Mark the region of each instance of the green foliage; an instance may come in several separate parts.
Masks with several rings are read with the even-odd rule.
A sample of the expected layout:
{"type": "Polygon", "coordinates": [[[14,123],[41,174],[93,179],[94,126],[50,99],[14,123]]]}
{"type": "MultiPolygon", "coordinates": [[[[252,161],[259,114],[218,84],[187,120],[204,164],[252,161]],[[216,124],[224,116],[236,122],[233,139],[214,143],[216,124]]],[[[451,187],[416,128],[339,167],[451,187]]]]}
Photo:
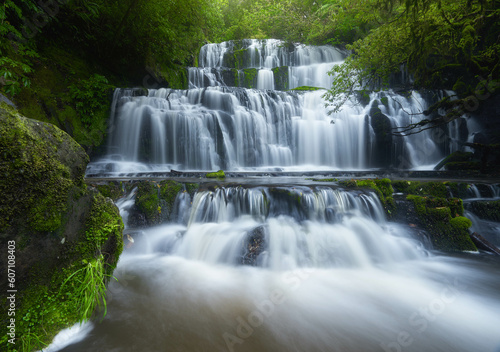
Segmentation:
{"type": "Polygon", "coordinates": [[[27,75],[33,70],[30,65],[21,61],[17,61],[5,56],[0,58],[0,80],[2,80],[2,90],[9,95],[13,96],[19,93],[22,87],[29,87],[31,83],[27,75]]]}
{"type": "Polygon", "coordinates": [[[280,39],[291,42],[305,42],[312,22],[315,17],[315,13],[319,8],[321,1],[303,0],[228,0],[221,9],[224,16],[225,29],[224,39],[229,40],[251,38],[259,39],[274,38],[280,39]]]}
{"type": "Polygon", "coordinates": [[[103,316],[107,314],[106,293],[106,282],[113,276],[106,274],[104,257],[101,253],[96,259],[90,261],[82,260],[83,267],[77,270],[66,279],[61,286],[60,292],[63,292],[66,284],[74,286],[73,294],[80,312],[81,322],[87,322],[92,316],[96,310],[103,312],[103,316]]]}
{"type": "Polygon", "coordinates": [[[472,93],[478,82],[484,77],[492,78],[492,85],[497,85],[500,44],[497,39],[500,32],[500,9],[495,0],[463,0],[459,1],[441,0],[436,2],[411,0],[405,1],[370,1],[362,6],[372,11],[373,15],[362,13],[361,19],[368,21],[377,19],[378,24],[364,37],[346,46],[353,53],[343,64],[334,68],[330,73],[334,76],[332,88],[325,96],[335,111],[339,110],[349,96],[359,89],[366,87],[383,87],[387,85],[389,75],[400,70],[401,65],[406,65],[408,71],[415,78],[414,87],[451,89],[461,81],[462,96],[472,93]]]}
{"type": "Polygon", "coordinates": [[[76,110],[80,116],[82,122],[88,126],[92,124],[97,114],[107,110],[107,106],[109,105],[108,92],[112,87],[108,84],[108,80],[103,76],[95,74],[86,80],[81,80],[77,83],[70,85],[69,88],[70,95],[75,105],[76,110]]]}

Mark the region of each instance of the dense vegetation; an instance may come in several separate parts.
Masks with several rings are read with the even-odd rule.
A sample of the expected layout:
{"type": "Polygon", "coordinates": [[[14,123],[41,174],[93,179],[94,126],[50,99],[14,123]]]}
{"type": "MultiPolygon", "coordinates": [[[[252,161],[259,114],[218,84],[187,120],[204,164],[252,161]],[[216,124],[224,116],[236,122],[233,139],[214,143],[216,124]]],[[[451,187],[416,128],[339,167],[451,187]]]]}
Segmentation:
{"type": "Polygon", "coordinates": [[[447,122],[467,109],[469,95],[484,97],[498,90],[499,66],[500,0],[364,0],[169,0],[111,0],[50,0],[39,2],[32,0],[5,0],[0,7],[0,91],[15,101],[24,114],[51,122],[66,130],[89,150],[103,141],[110,87],[121,85],[139,85],[149,87],[168,86],[182,88],[186,86],[186,78],[182,67],[196,64],[199,47],[206,42],[248,38],[276,38],[291,42],[340,45],[353,52],[344,64],[334,68],[335,82],[326,96],[337,110],[353,91],[368,88],[383,88],[391,74],[404,68],[413,78],[412,88],[442,88],[455,90],[461,99],[453,102],[443,101],[428,111],[443,107],[450,112],[443,122],[447,122]]]}

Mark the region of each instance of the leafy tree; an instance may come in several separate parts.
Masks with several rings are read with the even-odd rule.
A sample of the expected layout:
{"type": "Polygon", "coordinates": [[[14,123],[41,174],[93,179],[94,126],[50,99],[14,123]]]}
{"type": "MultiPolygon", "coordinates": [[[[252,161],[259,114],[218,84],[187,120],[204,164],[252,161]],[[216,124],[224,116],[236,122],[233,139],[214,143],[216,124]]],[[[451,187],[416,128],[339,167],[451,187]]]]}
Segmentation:
{"type": "MultiPolygon", "coordinates": [[[[413,88],[453,89],[463,98],[477,90],[477,86],[482,77],[491,81],[489,88],[498,89],[500,43],[498,39],[500,32],[500,9],[499,2],[495,0],[463,0],[459,1],[443,0],[436,1],[418,0],[394,1],[373,1],[371,7],[381,24],[371,29],[367,36],[346,47],[353,52],[343,64],[334,68],[330,73],[335,76],[332,88],[325,96],[333,106],[334,111],[339,110],[348,97],[357,90],[365,88],[386,86],[391,73],[398,72],[403,64],[414,78],[413,88]]],[[[427,121],[433,125],[445,123],[459,116],[465,102],[464,98],[452,101],[444,100],[428,110],[428,114],[440,107],[446,108],[450,113],[439,121],[427,121]]]]}

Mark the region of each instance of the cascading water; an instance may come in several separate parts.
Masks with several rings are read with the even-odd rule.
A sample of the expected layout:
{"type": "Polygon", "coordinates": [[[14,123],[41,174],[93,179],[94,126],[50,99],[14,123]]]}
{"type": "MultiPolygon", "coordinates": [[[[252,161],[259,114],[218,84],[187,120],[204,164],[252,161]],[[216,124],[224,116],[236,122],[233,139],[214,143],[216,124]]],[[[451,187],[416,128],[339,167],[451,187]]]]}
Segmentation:
{"type": "MultiPolygon", "coordinates": [[[[58,341],[49,351],[71,352],[96,351],[303,351],[462,352],[477,351],[500,352],[500,298],[499,260],[472,252],[445,257],[422,244],[411,226],[386,222],[385,211],[375,194],[364,191],[349,191],[323,186],[291,185],[288,179],[212,181],[201,180],[198,192],[179,191],[171,210],[170,223],[138,229],[126,224],[127,236],[136,236],[122,255],[108,289],[108,313],[102,322],[84,325],[71,345],[58,341]]],[[[447,137],[460,138],[459,125],[442,135],[429,132],[397,138],[387,131],[421,121],[417,114],[426,109],[428,100],[417,92],[404,96],[388,91],[353,100],[341,112],[329,115],[320,90],[303,92],[287,90],[302,85],[328,88],[332,79],[324,73],[343,59],[342,53],[331,47],[290,46],[278,41],[249,40],[206,45],[200,50],[200,67],[189,69],[189,90],[116,90],[113,103],[107,156],[90,164],[86,175],[117,176],[154,171],[187,170],[346,170],[382,168],[428,168],[459,143],[447,144],[447,137]]],[[[117,202],[125,222],[134,215],[135,190],[117,202]]]]}
{"type": "Polygon", "coordinates": [[[500,322],[498,292],[500,281],[495,273],[486,271],[479,262],[477,267],[462,259],[435,257],[414,240],[406,227],[385,222],[381,205],[374,194],[339,190],[326,187],[278,186],[274,187],[230,187],[198,192],[191,197],[186,191],[178,194],[175,204],[190,216],[176,219],[173,223],[145,230],[132,248],[123,254],[115,274],[119,281],[110,283],[108,298],[108,315],[83,340],[60,350],[65,352],[96,351],[334,351],[497,351],[500,346],[498,327],[500,322]]]}
{"type": "Polygon", "coordinates": [[[394,129],[417,123],[423,118],[421,114],[427,107],[426,100],[417,91],[403,97],[390,91],[370,94],[369,103],[351,99],[341,112],[330,114],[323,98],[324,90],[310,91],[288,91],[293,87],[306,85],[327,88],[331,86],[331,77],[326,72],[342,60],[343,54],[333,47],[286,46],[281,42],[273,40],[263,41],[250,40],[237,43],[208,44],[200,50],[200,68],[189,68],[190,90],[152,89],[143,97],[144,90],[118,90],[114,96],[107,156],[88,165],[87,175],[117,175],[152,171],[225,169],[234,171],[271,170],[364,170],[376,168],[432,168],[444,155],[444,148],[448,152],[459,148],[457,143],[448,145],[443,136],[430,131],[403,137],[391,136],[394,129]]]}

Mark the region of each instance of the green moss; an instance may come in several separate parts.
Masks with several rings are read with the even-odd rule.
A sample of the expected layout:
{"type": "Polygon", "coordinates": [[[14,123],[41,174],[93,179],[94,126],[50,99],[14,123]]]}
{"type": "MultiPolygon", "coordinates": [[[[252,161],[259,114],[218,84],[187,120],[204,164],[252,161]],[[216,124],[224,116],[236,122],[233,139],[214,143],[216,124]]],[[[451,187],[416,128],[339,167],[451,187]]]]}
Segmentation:
{"type": "Polygon", "coordinates": [[[430,235],[435,249],[447,251],[477,251],[476,247],[472,241],[467,230],[472,224],[469,219],[463,217],[463,207],[461,199],[449,199],[424,197],[413,195],[408,195],[407,199],[413,202],[419,219],[419,223],[430,235]]]}
{"type": "Polygon", "coordinates": [[[167,81],[169,87],[175,89],[188,89],[188,82],[187,69],[181,65],[171,67],[162,67],[162,69],[159,73],[161,79],[167,81]]]}
{"type": "Polygon", "coordinates": [[[306,178],[306,180],[311,180],[315,182],[334,182],[338,181],[338,179],[330,178],[306,178]]]}
{"type": "Polygon", "coordinates": [[[184,188],[183,184],[170,180],[160,182],[160,195],[161,199],[165,200],[169,213],[173,210],[174,203],[178,193],[182,191],[184,188]]]}
{"type": "Polygon", "coordinates": [[[393,210],[392,206],[393,202],[390,204],[387,203],[387,197],[391,197],[394,191],[390,180],[386,178],[382,179],[377,179],[373,180],[371,179],[353,180],[355,179],[340,181],[339,184],[347,188],[367,188],[373,190],[377,195],[382,204],[386,210],[389,215],[393,210]]]}
{"type": "Polygon", "coordinates": [[[407,194],[426,195],[430,195],[436,197],[440,197],[444,198],[448,196],[449,192],[447,187],[449,183],[447,181],[443,182],[437,181],[428,182],[414,181],[393,181],[392,184],[397,192],[401,192],[407,194]]]}
{"type": "Polygon", "coordinates": [[[453,163],[460,163],[464,162],[466,163],[471,161],[473,157],[473,153],[469,152],[465,152],[457,151],[452,153],[446,157],[440,162],[436,165],[434,169],[436,170],[440,170],[444,165],[447,170],[448,168],[448,164],[453,163]]]}
{"type": "Polygon", "coordinates": [[[380,100],[380,101],[384,106],[388,107],[388,97],[382,97],[380,100]]]}
{"type": "Polygon", "coordinates": [[[122,232],[124,226],[117,208],[113,202],[99,193],[94,195],[91,209],[85,225],[86,229],[85,234],[86,241],[79,244],[78,249],[84,258],[95,258],[98,253],[103,253],[111,273],[114,268],[123,249],[122,232]]]}
{"type": "Polygon", "coordinates": [[[245,68],[247,69],[243,69],[244,77],[242,84],[243,82],[243,87],[250,88],[255,88],[257,84],[257,76],[258,70],[255,68],[245,68]]]}
{"type": "Polygon", "coordinates": [[[140,182],[137,186],[136,203],[135,203],[139,210],[139,211],[143,213],[150,224],[155,224],[160,222],[161,210],[159,200],[159,187],[161,186],[154,182],[140,182]]]}
{"type": "MultiPolygon", "coordinates": [[[[19,214],[23,214],[24,221],[34,231],[54,231],[61,226],[62,214],[65,210],[67,197],[75,185],[74,172],[65,165],[59,156],[63,158],[71,158],[71,151],[79,147],[75,144],[68,144],[63,137],[63,132],[50,125],[31,121],[20,115],[13,109],[6,108],[4,103],[0,108],[0,136],[0,157],[3,161],[0,170],[2,181],[0,185],[0,191],[4,194],[12,194],[11,189],[24,189],[28,184],[32,186],[29,193],[20,192],[15,196],[8,196],[0,206],[2,210],[0,221],[0,226],[11,226],[10,220],[19,214]]],[[[76,180],[78,186],[83,185],[83,175],[76,180]]],[[[83,150],[76,151],[82,156],[83,160],[88,160],[83,150]]],[[[85,165],[81,164],[76,166],[83,170],[85,165]]]]}
{"type": "Polygon", "coordinates": [[[276,90],[280,90],[284,91],[289,89],[289,70],[288,66],[279,66],[281,67],[276,67],[272,69],[274,76],[274,85],[276,90]]]}
{"type": "Polygon", "coordinates": [[[185,186],[186,191],[192,196],[196,193],[199,188],[199,184],[197,183],[186,183],[185,186]]]}
{"type": "Polygon", "coordinates": [[[467,196],[468,194],[468,190],[470,187],[470,185],[466,183],[460,183],[444,181],[443,183],[449,190],[451,194],[455,197],[459,198],[463,198],[467,196]]]}
{"type": "Polygon", "coordinates": [[[240,69],[244,67],[245,65],[245,59],[247,55],[247,49],[240,49],[238,50],[234,50],[233,52],[233,56],[234,60],[233,63],[235,68],[240,69]]]}
{"type": "Polygon", "coordinates": [[[465,230],[469,229],[472,225],[472,221],[467,218],[462,216],[457,216],[459,217],[452,218],[450,221],[451,224],[455,229],[460,230],[465,230]]]}
{"type": "Polygon", "coordinates": [[[225,178],[225,174],[223,170],[219,170],[216,172],[207,173],[206,176],[208,178],[214,178],[223,179],[225,178]]]}
{"type": "Polygon", "coordinates": [[[123,196],[122,182],[112,181],[110,181],[103,184],[94,185],[104,197],[108,197],[114,200],[115,201],[121,197],[123,196]]]}
{"type": "Polygon", "coordinates": [[[320,87],[304,86],[299,86],[301,87],[297,87],[290,90],[295,91],[315,91],[325,89],[320,87]]]}
{"type": "Polygon", "coordinates": [[[392,184],[390,179],[385,178],[383,179],[375,179],[374,181],[379,190],[381,191],[384,196],[384,197],[388,197],[392,195],[394,192],[394,188],[393,190],[392,184]]]}

